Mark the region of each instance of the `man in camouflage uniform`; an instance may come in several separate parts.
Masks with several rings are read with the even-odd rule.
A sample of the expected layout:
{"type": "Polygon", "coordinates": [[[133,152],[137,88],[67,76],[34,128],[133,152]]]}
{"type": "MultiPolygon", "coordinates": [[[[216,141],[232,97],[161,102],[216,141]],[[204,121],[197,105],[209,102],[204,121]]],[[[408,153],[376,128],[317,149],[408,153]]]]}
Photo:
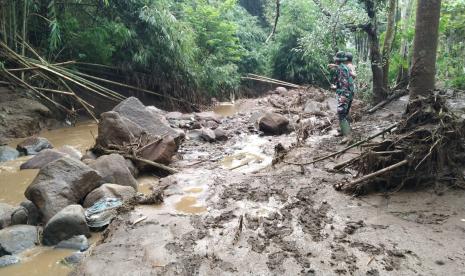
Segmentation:
{"type": "Polygon", "coordinates": [[[353,99],[354,95],[354,84],[353,79],[350,73],[350,69],[344,63],[347,59],[344,52],[338,52],[334,58],[337,68],[335,65],[334,68],[332,82],[336,90],[338,106],[337,107],[337,111],[339,119],[341,134],[344,136],[348,136],[350,133],[350,127],[348,119],[348,115],[351,103],[353,99]]]}

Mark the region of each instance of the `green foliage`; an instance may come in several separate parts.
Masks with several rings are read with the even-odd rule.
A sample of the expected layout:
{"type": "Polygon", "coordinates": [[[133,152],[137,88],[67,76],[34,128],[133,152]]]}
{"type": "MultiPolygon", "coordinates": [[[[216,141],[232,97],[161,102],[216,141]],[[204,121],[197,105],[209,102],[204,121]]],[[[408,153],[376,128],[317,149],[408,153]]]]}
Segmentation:
{"type": "MultiPolygon", "coordinates": [[[[295,83],[329,86],[327,65],[338,50],[349,50],[355,54],[358,71],[357,85],[361,97],[370,98],[371,78],[370,64],[364,55],[368,52],[368,45],[360,38],[361,28],[349,27],[369,23],[366,3],[375,5],[379,26],[378,34],[381,42],[384,36],[387,8],[383,0],[350,0],[344,1],[322,0],[281,0],[281,11],[275,35],[265,44],[274,23],[276,11],[275,0],[98,0],[38,1],[25,0],[29,2],[28,32],[30,44],[44,56],[57,61],[76,60],[118,66],[130,82],[177,97],[195,98],[227,95],[241,85],[241,76],[247,73],[256,73],[295,83]]],[[[440,39],[437,64],[438,78],[448,85],[459,88],[465,88],[465,0],[444,1],[440,29],[440,39]]],[[[389,80],[394,85],[399,69],[409,67],[409,57],[403,58],[399,52],[404,40],[411,47],[414,35],[414,16],[409,20],[398,20],[390,61],[389,80]]],[[[8,8],[4,26],[7,32],[18,33],[22,6],[21,1],[5,0],[0,2],[1,8],[8,8]]],[[[9,45],[14,45],[14,35],[6,33],[9,45]]],[[[410,0],[399,0],[400,9],[410,0]]]]}

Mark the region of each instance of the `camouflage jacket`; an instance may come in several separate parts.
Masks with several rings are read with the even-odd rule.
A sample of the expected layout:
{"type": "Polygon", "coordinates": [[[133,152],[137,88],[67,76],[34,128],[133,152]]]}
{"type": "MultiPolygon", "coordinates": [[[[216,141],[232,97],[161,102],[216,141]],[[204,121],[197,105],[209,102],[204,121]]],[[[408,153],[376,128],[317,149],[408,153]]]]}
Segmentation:
{"type": "Polygon", "coordinates": [[[336,87],[336,92],[339,94],[347,91],[350,92],[354,92],[355,88],[354,86],[354,82],[352,77],[350,74],[350,69],[344,64],[339,64],[339,66],[334,70],[332,78],[332,83],[337,86],[336,87]]]}

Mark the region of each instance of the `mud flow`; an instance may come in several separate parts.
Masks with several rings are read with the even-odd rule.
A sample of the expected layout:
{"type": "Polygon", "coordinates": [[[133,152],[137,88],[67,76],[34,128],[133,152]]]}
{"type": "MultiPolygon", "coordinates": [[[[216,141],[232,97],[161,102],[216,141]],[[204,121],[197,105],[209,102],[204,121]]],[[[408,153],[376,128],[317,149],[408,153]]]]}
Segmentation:
{"type": "MultiPolygon", "coordinates": [[[[211,143],[192,138],[185,141],[179,150],[179,157],[171,165],[181,172],[158,180],[157,185],[166,185],[163,205],[137,206],[131,212],[120,215],[109,227],[107,236],[75,270],[73,275],[95,275],[131,271],[141,275],[415,275],[464,275],[465,245],[463,238],[465,210],[462,203],[465,195],[462,190],[453,189],[437,192],[430,189],[419,191],[401,191],[396,194],[378,193],[358,198],[336,191],[333,185],[350,182],[358,173],[350,168],[337,172],[333,170],[335,165],[360,154],[360,148],[354,148],[339,156],[314,164],[305,164],[317,157],[324,156],[344,148],[336,134],[337,126],[333,95],[320,89],[311,88],[304,91],[274,92],[260,99],[239,100],[234,106],[220,104],[215,110],[224,116],[220,125],[229,135],[228,141],[211,143]],[[257,122],[262,115],[270,111],[282,114],[290,121],[290,131],[280,135],[265,136],[257,131],[257,122]],[[296,131],[303,125],[307,126],[306,140],[299,146],[295,146],[303,134],[296,131]],[[308,110],[304,117],[294,110],[308,110]],[[278,143],[286,150],[280,156],[278,143]],[[134,225],[141,217],[146,219],[134,225]]],[[[356,138],[366,137],[400,120],[408,100],[404,97],[367,117],[361,116],[362,102],[354,101],[352,127],[356,138]]]]}

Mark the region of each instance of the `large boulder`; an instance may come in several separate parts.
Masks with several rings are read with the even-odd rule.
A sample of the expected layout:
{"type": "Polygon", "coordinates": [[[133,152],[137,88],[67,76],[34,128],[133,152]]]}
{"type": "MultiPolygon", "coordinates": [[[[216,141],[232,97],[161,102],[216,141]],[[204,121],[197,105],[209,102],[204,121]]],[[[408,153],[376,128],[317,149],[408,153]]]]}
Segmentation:
{"type": "Polygon", "coordinates": [[[136,191],[138,184],[136,180],[133,176],[127,165],[126,160],[121,155],[117,154],[112,154],[108,155],[104,155],[100,157],[90,164],[89,166],[98,172],[102,177],[104,182],[109,183],[119,184],[120,185],[133,187],[136,191]]]}
{"type": "Polygon", "coordinates": [[[139,137],[143,131],[141,127],[136,124],[118,113],[113,111],[101,113],[101,119],[98,125],[98,136],[96,140],[96,144],[105,148],[107,148],[111,145],[121,145],[135,141],[135,137],[139,137]]]}
{"type": "Polygon", "coordinates": [[[259,130],[263,131],[265,134],[278,135],[283,133],[287,131],[287,128],[289,124],[289,120],[285,117],[282,115],[275,113],[267,113],[261,117],[258,122],[259,126],[259,130]]]}
{"type": "Polygon", "coordinates": [[[16,225],[0,230],[0,256],[17,254],[36,245],[37,241],[37,229],[35,226],[25,225],[16,225]]]}
{"type": "Polygon", "coordinates": [[[18,151],[23,153],[26,155],[34,155],[45,149],[50,149],[54,147],[52,145],[46,138],[33,136],[26,139],[17,145],[17,149],[18,151]]]}
{"type": "Polygon", "coordinates": [[[98,201],[103,198],[119,198],[125,201],[130,199],[135,196],[136,192],[134,188],[127,186],[123,186],[115,184],[104,184],[87,195],[84,201],[83,206],[84,208],[88,208],[98,201]]]}
{"type": "Polygon", "coordinates": [[[66,156],[66,154],[58,151],[54,149],[45,149],[30,159],[25,162],[26,163],[21,164],[20,168],[21,170],[26,169],[40,169],[51,162],[52,162],[66,156]]]}
{"type": "Polygon", "coordinates": [[[145,107],[138,99],[134,97],[130,97],[119,104],[112,110],[116,112],[135,123],[145,131],[153,136],[158,136],[162,137],[168,135],[173,137],[178,145],[179,145],[181,141],[184,136],[184,132],[171,128],[167,122],[164,116],[152,110],[145,107]]]}
{"type": "Polygon", "coordinates": [[[16,150],[15,149],[8,146],[0,146],[0,162],[3,162],[13,160],[19,157],[20,153],[16,150]]]}
{"type": "Polygon", "coordinates": [[[69,205],[63,209],[51,218],[45,226],[43,233],[43,245],[55,245],[64,240],[68,240],[74,236],[85,235],[86,237],[90,237],[90,231],[88,226],[87,226],[84,209],[79,205],[69,205]]]}
{"type": "MultiPolygon", "coordinates": [[[[169,164],[172,160],[173,154],[174,156],[177,150],[177,146],[175,141],[173,137],[169,136],[165,136],[164,138],[157,141],[146,146],[139,152],[139,156],[145,159],[156,162],[164,164],[169,164]]],[[[145,164],[139,162],[135,164],[140,170],[144,170],[147,168],[145,164]]]]}
{"type": "Polygon", "coordinates": [[[0,203],[0,229],[2,229],[8,227],[11,223],[11,217],[14,211],[15,211],[15,207],[5,203],[0,203]]]}
{"type": "Polygon", "coordinates": [[[86,195],[93,190],[103,184],[102,177],[93,169],[79,161],[68,157],[64,157],[46,165],[41,169],[36,177],[26,190],[25,193],[26,198],[32,201],[38,208],[42,216],[42,220],[46,222],[66,206],[82,202],[86,195]]]}

